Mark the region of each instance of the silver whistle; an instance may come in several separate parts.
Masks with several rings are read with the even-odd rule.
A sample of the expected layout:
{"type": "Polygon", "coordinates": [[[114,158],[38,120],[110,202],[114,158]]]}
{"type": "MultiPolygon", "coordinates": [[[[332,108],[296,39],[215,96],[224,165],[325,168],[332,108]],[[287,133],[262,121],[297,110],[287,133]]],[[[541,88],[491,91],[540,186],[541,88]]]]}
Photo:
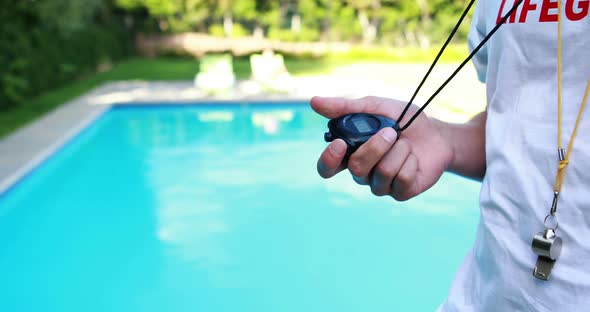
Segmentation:
{"type": "Polygon", "coordinates": [[[562,239],[556,235],[554,229],[548,229],[543,232],[536,234],[532,242],[532,248],[534,253],[538,255],[538,259],[532,275],[541,280],[549,280],[551,272],[556,261],[560,255],[562,248],[562,239]]]}

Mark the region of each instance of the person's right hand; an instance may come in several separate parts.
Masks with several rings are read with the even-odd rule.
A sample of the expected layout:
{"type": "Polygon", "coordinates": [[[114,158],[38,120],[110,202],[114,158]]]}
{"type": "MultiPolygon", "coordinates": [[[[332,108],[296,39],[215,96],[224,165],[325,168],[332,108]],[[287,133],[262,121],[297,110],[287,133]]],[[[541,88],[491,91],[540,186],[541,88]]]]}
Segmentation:
{"type": "MultiPolygon", "coordinates": [[[[391,195],[395,200],[403,201],[411,198],[425,191],[433,185],[447,168],[453,159],[453,151],[451,145],[443,138],[437,125],[422,112],[419,117],[405,130],[401,134],[399,138],[393,128],[385,128],[371,138],[346,159],[345,154],[347,146],[343,140],[338,139],[329,144],[320,157],[317,164],[318,173],[324,178],[330,178],[347,167],[357,184],[370,185],[372,193],[378,196],[391,195]]],[[[394,120],[398,118],[406,103],[391,99],[375,97],[366,97],[354,100],[341,98],[329,98],[313,97],[311,101],[311,107],[318,113],[330,119],[336,118],[351,113],[367,113],[385,116],[394,120]]],[[[402,127],[417,110],[417,107],[412,106],[400,123],[402,127]]]]}

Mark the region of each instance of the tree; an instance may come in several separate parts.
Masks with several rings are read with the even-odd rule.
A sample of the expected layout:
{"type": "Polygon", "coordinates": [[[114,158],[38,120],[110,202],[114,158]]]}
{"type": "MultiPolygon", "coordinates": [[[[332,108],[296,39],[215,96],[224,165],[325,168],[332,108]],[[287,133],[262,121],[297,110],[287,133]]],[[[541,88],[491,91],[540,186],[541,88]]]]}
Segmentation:
{"type": "Polygon", "coordinates": [[[223,18],[223,25],[224,33],[226,37],[231,37],[233,32],[234,17],[240,20],[249,22],[256,19],[256,0],[219,0],[217,8],[217,15],[221,15],[223,18]]]}
{"type": "Polygon", "coordinates": [[[119,59],[127,55],[130,41],[127,30],[122,25],[122,20],[114,11],[111,0],[46,0],[44,1],[6,1],[0,11],[0,62],[0,107],[16,105],[35,95],[71,80],[83,73],[93,72],[97,67],[119,59]]]}
{"type": "MultiPolygon", "coordinates": [[[[280,0],[276,1],[264,0],[103,0],[112,1],[125,10],[142,10],[148,14],[153,24],[158,24],[161,31],[177,32],[198,30],[228,37],[240,33],[252,32],[258,36],[263,36],[265,30],[274,39],[306,41],[319,39],[334,40],[361,41],[365,43],[373,43],[379,40],[384,43],[400,45],[405,44],[427,47],[431,41],[442,41],[451,29],[467,0],[454,1],[448,0],[280,0]]],[[[92,11],[101,0],[87,0],[87,7],[80,6],[81,0],[70,9],[83,18],[71,18],[69,24],[74,25],[90,13],[82,13],[86,10],[92,11]]],[[[53,6],[64,8],[63,3],[68,3],[74,0],[44,0],[53,6]]],[[[457,39],[464,40],[468,29],[464,27],[458,34],[457,39]]],[[[61,8],[52,10],[59,13],[61,8]]]]}
{"type": "Polygon", "coordinates": [[[46,25],[55,26],[60,33],[67,34],[82,29],[88,25],[93,23],[93,19],[96,14],[106,6],[105,1],[101,0],[79,0],[75,1],[67,0],[52,0],[50,1],[38,1],[34,7],[41,22],[46,25]]]}
{"type": "Polygon", "coordinates": [[[380,8],[381,6],[381,0],[348,0],[350,6],[356,9],[358,21],[362,29],[362,37],[364,43],[373,43],[377,36],[378,16],[376,13],[380,8]]]}
{"type": "Polygon", "coordinates": [[[209,14],[215,6],[217,1],[211,0],[115,0],[116,4],[123,9],[129,10],[146,9],[149,14],[157,21],[160,30],[165,31],[189,31],[195,28],[205,29],[204,22],[209,18],[209,14]]]}

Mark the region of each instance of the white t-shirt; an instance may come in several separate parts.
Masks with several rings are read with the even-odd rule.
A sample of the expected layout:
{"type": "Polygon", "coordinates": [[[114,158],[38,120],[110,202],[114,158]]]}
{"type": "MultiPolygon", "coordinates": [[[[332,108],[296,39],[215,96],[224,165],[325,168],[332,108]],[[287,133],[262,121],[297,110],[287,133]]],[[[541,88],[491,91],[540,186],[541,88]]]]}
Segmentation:
{"type": "MultiPolygon", "coordinates": [[[[508,23],[504,24],[474,59],[480,80],[486,82],[487,92],[486,156],[487,168],[480,195],[481,216],[474,245],[457,272],[447,299],[440,307],[439,311],[590,311],[590,110],[590,102],[583,116],[571,155],[558,205],[559,228],[557,233],[563,240],[563,250],[554,268],[549,281],[541,281],[531,275],[537,259],[531,248],[533,235],[544,230],[543,220],[549,211],[553,196],[552,189],[557,167],[557,0],[525,0],[508,23]]],[[[563,71],[562,77],[563,125],[562,145],[567,146],[590,73],[590,23],[589,0],[562,0],[562,31],[563,71]]],[[[495,25],[499,14],[504,15],[514,4],[513,0],[478,0],[469,36],[469,44],[472,49],[495,25]]]]}

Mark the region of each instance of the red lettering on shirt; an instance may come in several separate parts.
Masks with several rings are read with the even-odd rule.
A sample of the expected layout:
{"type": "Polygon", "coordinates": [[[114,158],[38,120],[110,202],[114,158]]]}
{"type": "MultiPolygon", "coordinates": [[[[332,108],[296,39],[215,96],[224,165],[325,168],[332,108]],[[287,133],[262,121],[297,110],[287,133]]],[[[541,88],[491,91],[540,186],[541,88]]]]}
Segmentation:
{"type": "Polygon", "coordinates": [[[536,4],[532,4],[531,5],[530,0],[524,0],[523,5],[521,8],[520,18],[519,19],[519,23],[523,23],[526,22],[526,18],[529,11],[533,11],[536,10],[537,6],[536,4]]]}
{"type": "MultiPolygon", "coordinates": [[[[519,14],[518,23],[525,23],[530,12],[534,12],[538,11],[539,15],[539,22],[557,22],[558,18],[558,0],[523,0],[522,5],[515,10],[507,19],[507,23],[516,23],[517,14],[519,14]],[[535,1],[537,3],[531,3],[531,1],[535,1]]],[[[590,12],[590,0],[560,0],[565,2],[565,7],[561,7],[564,11],[564,17],[571,21],[578,21],[588,17],[590,12]]],[[[519,0],[513,0],[513,5],[506,9],[506,4],[507,0],[501,0],[500,6],[495,24],[499,24],[503,18],[514,6],[519,0]]]]}
{"type": "Polygon", "coordinates": [[[578,3],[577,8],[574,8],[574,1],[575,0],[567,0],[566,4],[565,13],[567,18],[572,21],[577,21],[587,16],[589,8],[590,0],[579,0],[578,3]],[[574,12],[574,9],[578,9],[579,11],[578,12],[574,12]]]}
{"type": "Polygon", "coordinates": [[[542,22],[557,22],[558,18],[557,10],[558,6],[558,1],[544,0],[543,1],[541,9],[539,21],[542,22]],[[549,12],[550,9],[555,9],[556,13],[550,14],[549,12]]]}
{"type": "Polygon", "coordinates": [[[506,2],[506,0],[502,0],[501,3],[500,8],[498,12],[496,23],[496,24],[500,24],[501,20],[503,16],[503,12],[504,6],[506,2]]]}
{"type": "MultiPolygon", "coordinates": [[[[512,14],[511,14],[509,19],[509,23],[514,23],[516,20],[516,16],[517,10],[514,10],[512,14]]],[[[513,7],[518,1],[519,0],[514,0],[513,7]]]]}

